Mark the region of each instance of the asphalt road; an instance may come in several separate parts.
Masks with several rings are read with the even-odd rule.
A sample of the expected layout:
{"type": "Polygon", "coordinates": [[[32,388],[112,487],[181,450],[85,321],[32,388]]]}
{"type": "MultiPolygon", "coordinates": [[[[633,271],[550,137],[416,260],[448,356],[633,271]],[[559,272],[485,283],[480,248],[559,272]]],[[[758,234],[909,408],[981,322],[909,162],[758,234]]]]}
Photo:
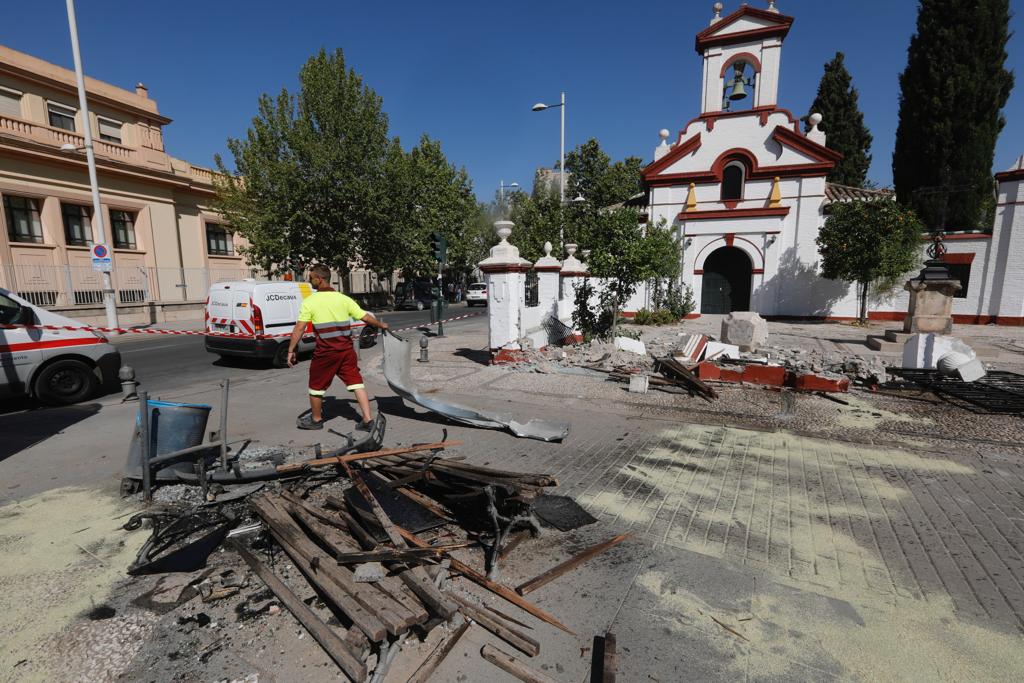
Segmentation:
{"type": "MultiPolygon", "coordinates": [[[[122,357],[122,363],[131,366],[135,371],[137,380],[153,397],[204,382],[215,382],[225,378],[237,380],[251,377],[255,374],[271,371],[269,362],[239,358],[235,359],[221,358],[205,350],[203,336],[160,336],[139,335],[119,338],[116,342],[122,357]]],[[[429,323],[430,311],[387,311],[376,313],[394,329],[429,323]]],[[[446,311],[445,318],[485,312],[480,308],[468,308],[463,303],[451,305],[446,311]]],[[[370,355],[377,353],[379,346],[361,352],[370,355]]]]}

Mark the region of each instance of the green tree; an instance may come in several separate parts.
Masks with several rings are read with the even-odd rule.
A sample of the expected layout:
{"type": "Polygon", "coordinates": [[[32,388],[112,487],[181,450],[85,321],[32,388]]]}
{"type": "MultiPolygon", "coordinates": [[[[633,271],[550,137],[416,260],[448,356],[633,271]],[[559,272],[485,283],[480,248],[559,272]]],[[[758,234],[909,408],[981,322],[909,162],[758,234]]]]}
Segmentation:
{"type": "MultiPolygon", "coordinates": [[[[516,226],[512,239],[519,249],[522,257],[535,262],[543,255],[543,246],[548,240],[557,248],[564,213],[559,203],[558,193],[541,190],[531,195],[524,193],[517,193],[505,199],[510,205],[509,218],[516,226]]],[[[556,257],[564,258],[564,255],[555,254],[556,257]]]]}
{"type": "Polygon", "coordinates": [[[1009,16],[1009,0],[920,0],[916,33],[910,41],[907,66],[900,78],[899,119],[893,157],[893,178],[898,201],[915,209],[930,229],[941,228],[960,229],[991,225],[992,166],[996,140],[1005,123],[1002,111],[1013,85],[1013,74],[1005,69],[1009,16]]]}
{"type": "Polygon", "coordinates": [[[624,160],[612,163],[610,158],[602,149],[598,141],[592,138],[567,154],[565,163],[567,172],[566,200],[570,201],[581,195],[595,210],[623,202],[643,190],[641,175],[643,161],[638,157],[628,157],[624,160]]]}
{"type": "Polygon", "coordinates": [[[819,113],[823,118],[819,128],[827,134],[826,143],[827,147],[843,154],[842,158],[829,173],[827,179],[832,182],[857,187],[864,185],[871,160],[870,149],[872,142],[872,135],[864,124],[864,117],[859,108],[857,91],[852,85],[852,77],[845,67],[843,52],[837,52],[832,60],[825,64],[824,73],[819,83],[816,97],[804,121],[806,131],[811,127],[807,120],[810,114],[819,113]]]}
{"type": "Polygon", "coordinates": [[[234,159],[235,173],[230,173],[218,155],[215,164],[224,177],[217,180],[218,208],[251,245],[245,250],[250,259],[275,271],[319,261],[347,275],[353,260],[357,258],[360,233],[373,224],[375,189],[383,177],[383,167],[388,148],[387,120],[381,100],[354,70],[347,68],[341,49],[328,53],[323,49],[304,64],[299,73],[299,89],[294,95],[283,89],[275,100],[264,94],[259,100],[258,112],[244,138],[227,140],[234,159]]]}
{"type": "Polygon", "coordinates": [[[829,214],[816,240],[822,260],[821,271],[824,278],[858,283],[859,321],[865,323],[868,289],[873,283],[893,281],[920,265],[921,235],[924,227],[914,212],[891,200],[883,199],[870,201],[855,201],[831,205],[829,214]]]}

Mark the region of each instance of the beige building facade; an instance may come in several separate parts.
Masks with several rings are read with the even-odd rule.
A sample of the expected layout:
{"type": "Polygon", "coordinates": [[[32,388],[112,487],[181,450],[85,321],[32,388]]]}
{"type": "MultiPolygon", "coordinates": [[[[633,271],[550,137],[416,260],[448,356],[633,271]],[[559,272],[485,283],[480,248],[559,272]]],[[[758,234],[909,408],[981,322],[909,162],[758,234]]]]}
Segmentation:
{"type": "Polygon", "coordinates": [[[170,156],[164,148],[163,129],[172,120],[161,114],[142,83],[131,91],[86,77],[90,121],[84,121],[79,106],[74,72],[0,45],[0,285],[35,303],[85,321],[103,321],[101,274],[92,269],[90,249],[95,240],[92,200],[84,151],[84,125],[89,125],[93,137],[107,245],[112,249],[114,261],[113,282],[123,324],[142,323],[197,317],[211,282],[258,275],[237,252],[243,241],[212,208],[214,172],[170,156]]]}

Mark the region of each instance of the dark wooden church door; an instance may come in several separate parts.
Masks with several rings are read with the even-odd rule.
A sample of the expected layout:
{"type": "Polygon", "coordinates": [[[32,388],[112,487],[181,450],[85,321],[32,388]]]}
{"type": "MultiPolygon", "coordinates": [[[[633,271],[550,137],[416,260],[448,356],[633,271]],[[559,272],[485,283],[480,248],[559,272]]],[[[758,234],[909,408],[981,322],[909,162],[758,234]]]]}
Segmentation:
{"type": "Polygon", "coordinates": [[[752,279],[752,268],[750,259],[741,249],[734,247],[722,247],[711,253],[705,261],[702,281],[701,298],[701,313],[714,314],[749,310],[752,279]]]}

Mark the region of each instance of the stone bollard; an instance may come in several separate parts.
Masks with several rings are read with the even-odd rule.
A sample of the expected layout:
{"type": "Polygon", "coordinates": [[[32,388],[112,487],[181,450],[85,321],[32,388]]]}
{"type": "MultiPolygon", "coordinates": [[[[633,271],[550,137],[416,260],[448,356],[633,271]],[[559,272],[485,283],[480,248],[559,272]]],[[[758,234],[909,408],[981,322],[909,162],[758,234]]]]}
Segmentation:
{"type": "Polygon", "coordinates": [[[493,362],[516,359],[521,349],[518,339],[522,336],[520,326],[521,313],[525,305],[525,275],[533,264],[520,257],[518,248],[507,241],[514,225],[511,221],[502,220],[494,222],[494,228],[500,239],[499,243],[491,248],[489,257],[478,264],[479,269],[485,274],[488,300],[489,345],[493,362]]]}

